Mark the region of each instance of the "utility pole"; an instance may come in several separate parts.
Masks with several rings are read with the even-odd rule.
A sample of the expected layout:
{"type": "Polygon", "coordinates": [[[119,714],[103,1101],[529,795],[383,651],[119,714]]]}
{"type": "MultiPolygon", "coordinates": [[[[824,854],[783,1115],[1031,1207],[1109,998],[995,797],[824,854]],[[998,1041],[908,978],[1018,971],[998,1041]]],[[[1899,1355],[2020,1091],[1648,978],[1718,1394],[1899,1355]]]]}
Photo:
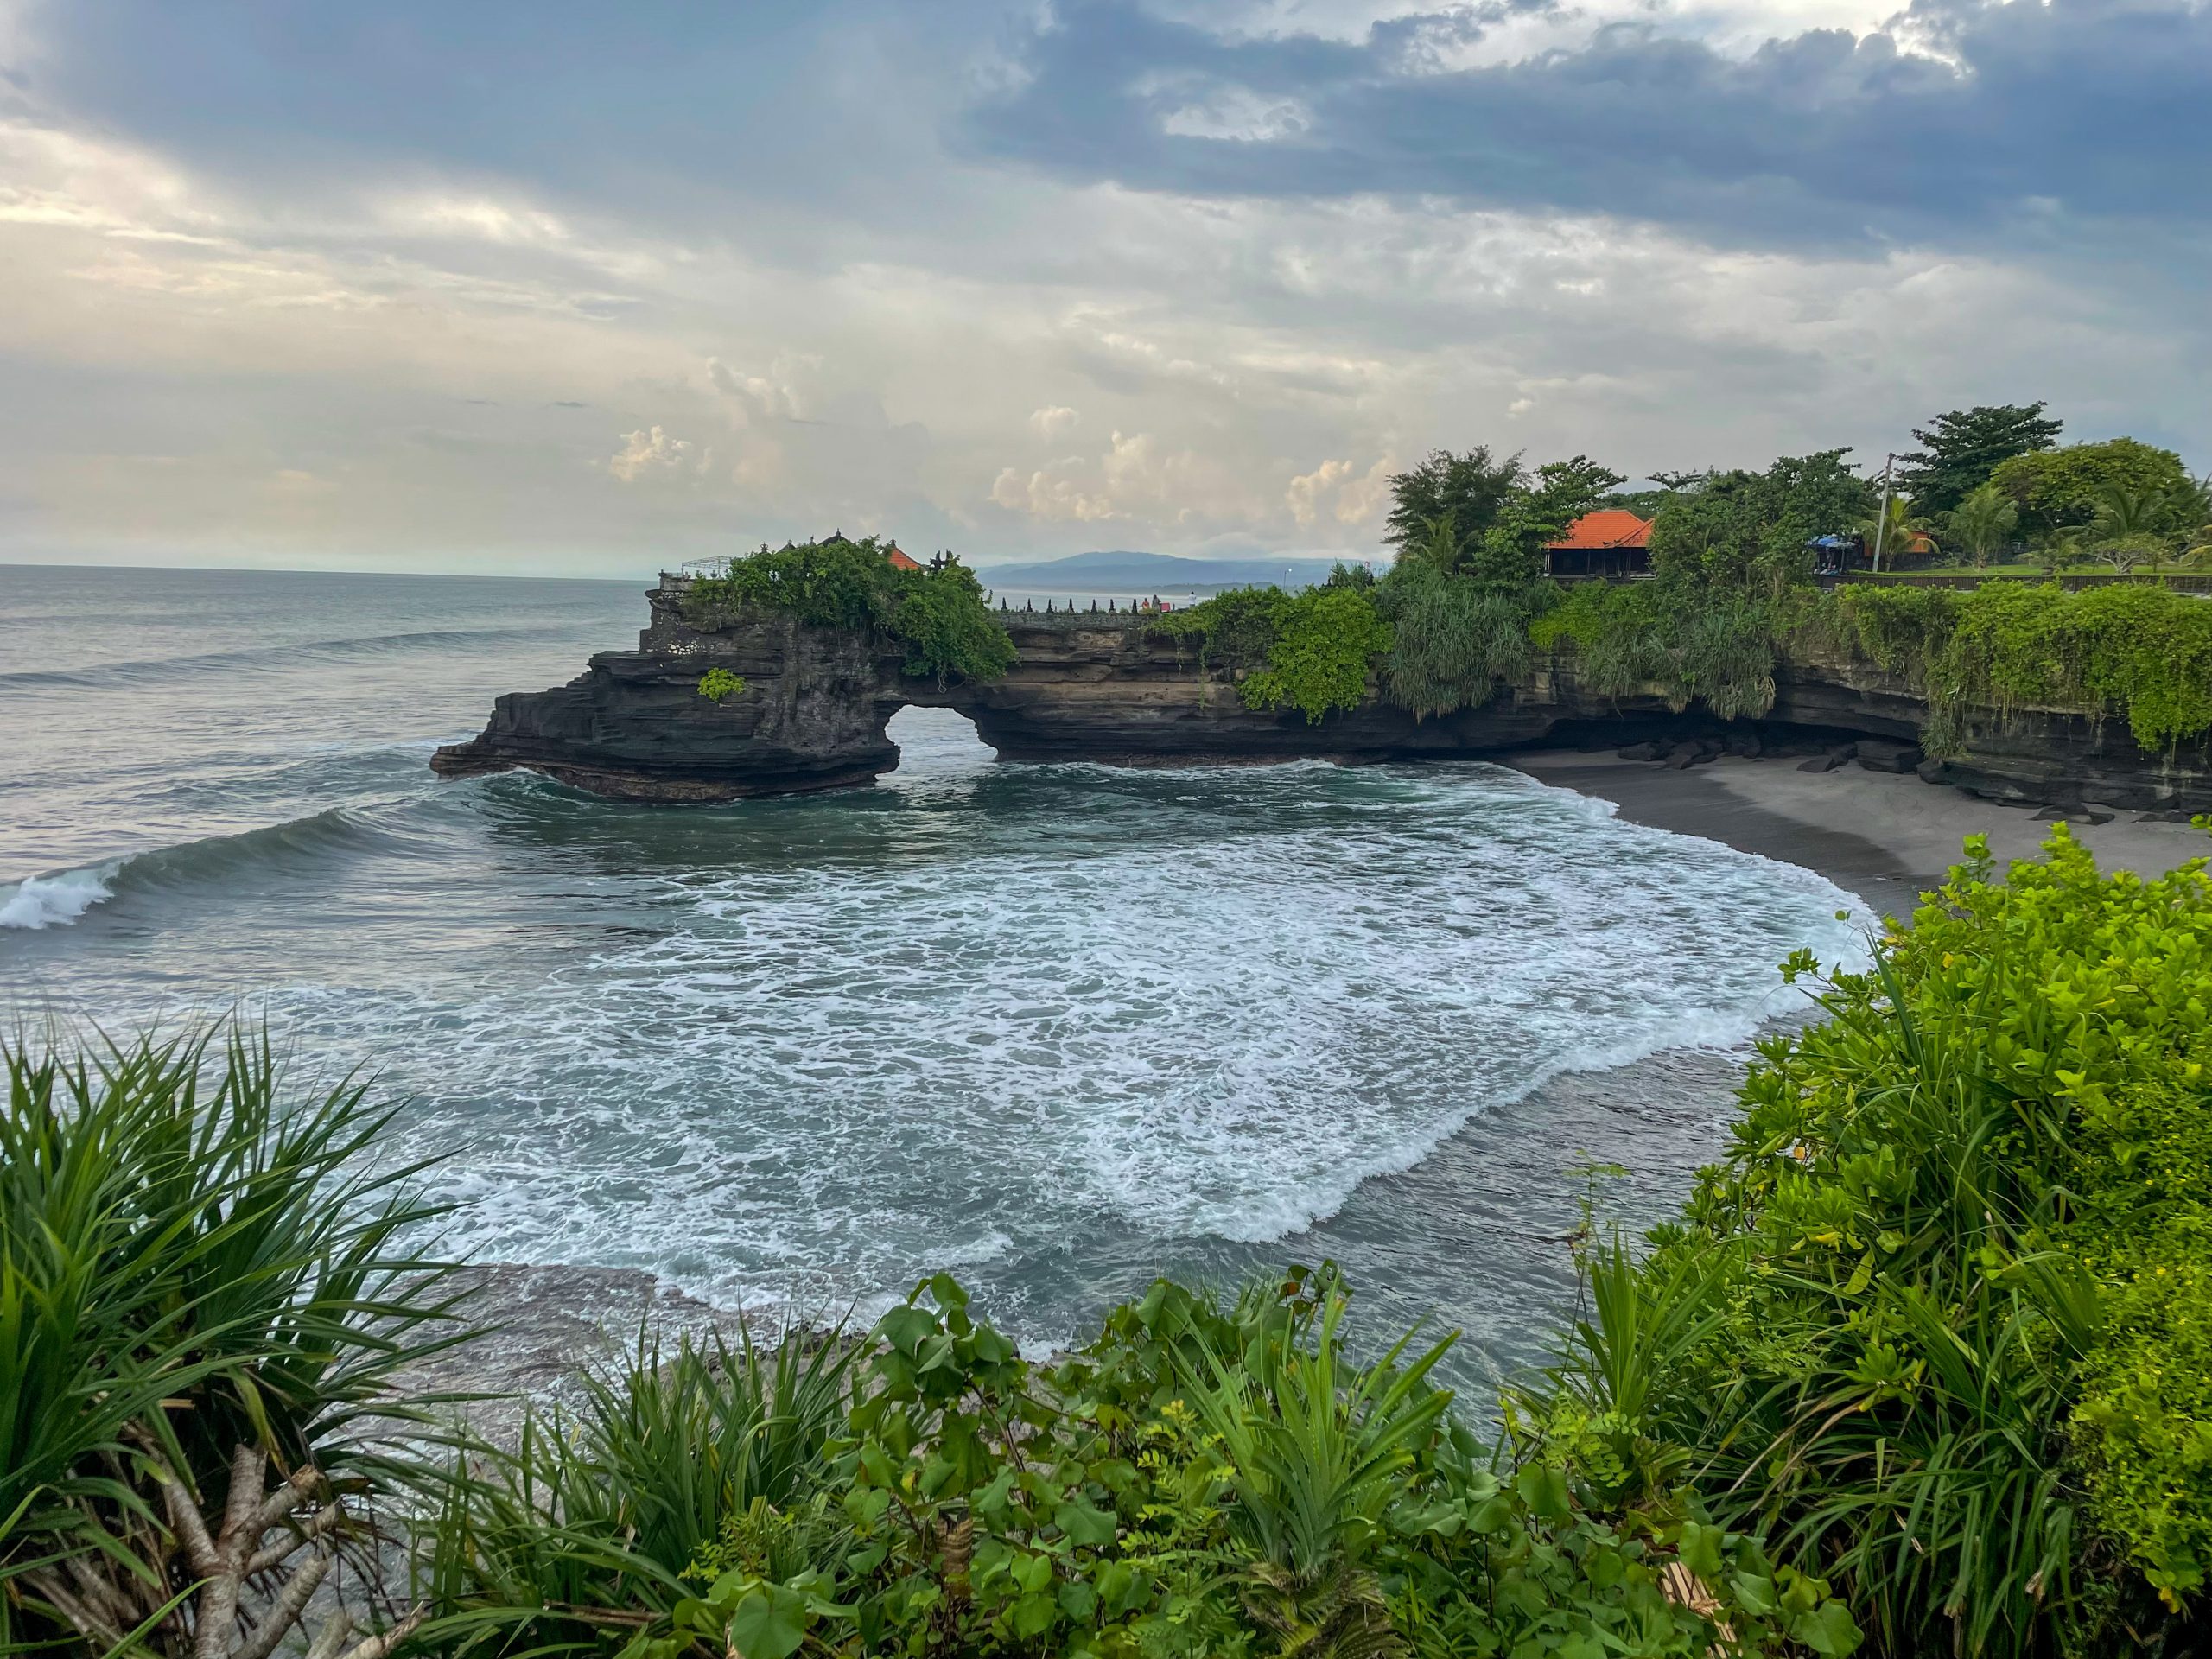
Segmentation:
{"type": "Polygon", "coordinates": [[[1891,469],[1896,458],[1893,453],[1885,455],[1881,499],[1877,524],[1877,532],[1872,558],[1872,573],[1879,574],[1887,525],[1888,509],[1891,496],[1891,469]]]}

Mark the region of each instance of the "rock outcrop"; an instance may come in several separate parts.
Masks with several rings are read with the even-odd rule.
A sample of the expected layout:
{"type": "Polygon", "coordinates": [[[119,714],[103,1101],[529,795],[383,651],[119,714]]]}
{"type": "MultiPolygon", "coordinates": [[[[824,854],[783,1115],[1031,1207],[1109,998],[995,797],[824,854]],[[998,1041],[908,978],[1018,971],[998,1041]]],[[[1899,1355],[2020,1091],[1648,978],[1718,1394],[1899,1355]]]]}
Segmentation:
{"type": "Polygon", "coordinates": [[[1547,744],[1655,744],[1654,755],[1792,748],[1824,753],[1859,738],[1885,764],[2001,799],[2183,810],[2212,810],[2212,761],[2201,744],[2172,755],[2144,753],[2121,723],[2053,709],[1970,721],[1967,743],[1940,761],[1915,754],[1929,715],[1924,695],[1866,663],[1808,657],[1777,666],[1775,705],[1763,719],[1726,729],[1695,708],[1675,711],[1660,694],[1599,698],[1580,683],[1571,652],[1553,658],[1478,709],[1421,721],[1376,698],[1313,725],[1298,713],[1246,709],[1228,672],[1200,664],[1193,645],[1158,637],[1124,613],[1004,613],[1020,660],[1005,677],[986,684],[941,684],[905,675],[897,645],[779,616],[702,628],[684,618],[685,579],[668,575],[651,594],[652,617],[636,651],[601,652],[567,686],[501,696],[482,735],[437,751],[431,765],[448,777],[526,767],[612,799],[658,802],[715,801],[861,785],[897,766],[899,750],[885,731],[890,715],[908,704],[957,709],[1003,758],[1160,765],[1324,758],[1348,760],[1479,758],[1547,744]],[[716,667],[743,677],[746,690],[718,704],[698,693],[699,679],[716,667]]]}

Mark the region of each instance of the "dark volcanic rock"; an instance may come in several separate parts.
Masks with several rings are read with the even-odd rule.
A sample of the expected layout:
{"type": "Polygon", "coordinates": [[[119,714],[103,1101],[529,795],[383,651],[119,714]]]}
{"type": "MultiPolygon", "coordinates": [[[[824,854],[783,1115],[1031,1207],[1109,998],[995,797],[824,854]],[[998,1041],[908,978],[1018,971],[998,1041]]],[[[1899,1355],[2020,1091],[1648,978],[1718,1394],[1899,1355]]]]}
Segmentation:
{"type": "Polygon", "coordinates": [[[1856,745],[1856,758],[1859,765],[1866,770],[1892,773],[1903,773],[1916,769],[1925,757],[1923,750],[1916,745],[1878,740],[1863,740],[1856,745]]]}
{"type": "Polygon", "coordinates": [[[1194,645],[1153,634],[1139,617],[1057,611],[1002,613],[1019,658],[1009,674],[990,684],[945,686],[903,676],[896,647],[861,633],[807,627],[785,616],[691,620],[683,613],[689,581],[671,575],[651,594],[652,620],[635,651],[601,653],[568,686],[501,697],[483,734],[439,751],[431,764],[448,777],[525,767],[614,799],[646,802],[718,801],[865,785],[898,762],[885,722],[905,704],[951,707],[973,720],[980,737],[1007,759],[1164,765],[1325,758],[1348,761],[1486,758],[1554,741],[1618,747],[1620,757],[1688,767],[1722,753],[1799,753],[1826,746],[1802,770],[1828,772],[1855,755],[1868,770],[1912,772],[2001,801],[2107,802],[2133,811],[2212,810],[2212,754],[2202,741],[2164,753],[2142,752],[2121,723],[2066,710],[2034,709],[1974,720],[1940,761],[1924,761],[1918,741],[1929,710],[1922,692],[1868,663],[1809,654],[1777,663],[1775,703],[1756,726],[1715,725],[1672,704],[1656,684],[1628,696],[1599,696],[1583,688],[1572,650],[1558,652],[1476,707],[1421,721],[1371,693],[1360,707],[1310,723],[1298,712],[1247,709],[1230,671],[1198,662],[1194,645]],[[719,705],[697,694],[701,676],[718,667],[742,676],[747,690],[719,705]]]}

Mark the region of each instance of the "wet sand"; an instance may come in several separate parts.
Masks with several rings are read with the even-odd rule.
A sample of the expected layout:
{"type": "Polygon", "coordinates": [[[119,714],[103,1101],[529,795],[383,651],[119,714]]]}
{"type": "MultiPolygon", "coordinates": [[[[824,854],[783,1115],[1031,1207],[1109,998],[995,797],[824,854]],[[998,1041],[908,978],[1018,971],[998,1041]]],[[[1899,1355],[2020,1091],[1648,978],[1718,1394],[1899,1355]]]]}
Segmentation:
{"type": "MultiPolygon", "coordinates": [[[[1729,756],[1684,771],[1600,754],[1546,751],[1514,756],[1512,765],[1546,783],[1613,802],[1624,818],[1817,870],[1890,914],[1910,914],[1920,893],[1941,882],[1968,834],[1985,833],[1999,861],[2034,856],[2054,825],[2031,809],[2004,806],[1905,774],[1867,772],[1853,762],[1825,774],[1802,772],[1799,757],[1751,759],[1729,756]]],[[[2077,811],[2067,816],[2070,830],[2107,869],[2124,868],[2149,877],[2212,853],[2212,838],[2189,824],[2144,820],[2121,811],[2102,824],[2077,811]]]]}

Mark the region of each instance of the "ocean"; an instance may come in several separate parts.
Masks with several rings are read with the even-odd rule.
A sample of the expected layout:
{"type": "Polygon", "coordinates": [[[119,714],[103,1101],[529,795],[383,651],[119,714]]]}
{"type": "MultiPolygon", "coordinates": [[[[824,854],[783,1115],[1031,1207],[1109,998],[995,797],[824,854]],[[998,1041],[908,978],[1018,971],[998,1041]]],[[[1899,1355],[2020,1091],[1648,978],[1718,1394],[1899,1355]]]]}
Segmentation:
{"type": "Polygon", "coordinates": [[[642,1268],[718,1305],[866,1313],[940,1267],[969,1281],[984,1310],[1032,1345],[1050,1344],[1163,1270],[1225,1282],[1292,1261],[1342,1262],[1370,1329],[1421,1318],[1466,1332],[1454,1374],[1482,1377],[1533,1360],[1573,1283],[1564,1243],[1586,1192],[1630,1224],[1657,1215],[1724,1142],[1732,1081],[1756,1032],[1803,1006],[1774,965],[1802,945],[1833,963],[1862,953],[1864,904],[1815,873],[1619,820],[1607,804],[1489,764],[1145,770],[997,762],[951,711],[907,709],[892,723],[902,765],[870,791],[694,809],[615,806],[525,773],[448,784],[427,770],[430,750],[479,729],[496,694],[570,678],[591,651],[629,645],[646,616],[641,583],[0,565],[0,1022],[122,1034],[227,1014],[266,1023],[304,1084],[365,1070],[404,1105],[388,1156],[443,1155],[429,1181],[460,1205],[448,1242],[485,1260],[642,1268]]]}

